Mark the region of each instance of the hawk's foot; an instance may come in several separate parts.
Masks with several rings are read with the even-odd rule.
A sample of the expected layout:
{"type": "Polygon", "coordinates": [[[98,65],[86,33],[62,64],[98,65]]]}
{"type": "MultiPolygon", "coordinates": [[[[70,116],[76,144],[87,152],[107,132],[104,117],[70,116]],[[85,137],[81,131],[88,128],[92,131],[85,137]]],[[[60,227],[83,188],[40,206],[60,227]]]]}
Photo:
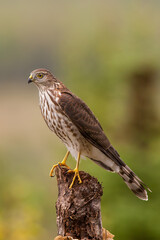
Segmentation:
{"type": "Polygon", "coordinates": [[[59,165],[60,166],[64,166],[69,169],[69,166],[64,163],[63,164],[63,160],[62,162],[58,162],[57,164],[53,165],[53,167],[51,168],[49,176],[52,177],[53,176],[53,172],[55,168],[59,165]]]}
{"type": "Polygon", "coordinates": [[[66,161],[68,157],[70,152],[68,150],[63,160],[61,160],[63,161],[58,163],[58,164],[53,165],[52,170],[51,168],[49,176],[52,177],[53,172],[55,168],[59,165],[60,166],[64,166],[69,169],[68,165],[66,165],[66,161]]]}
{"type": "Polygon", "coordinates": [[[82,181],[80,177],[78,168],[73,169],[75,170],[68,170],[67,174],[68,173],[74,173],[74,176],[72,182],[69,187],[69,189],[71,189],[73,185],[76,178],[77,176],[78,178],[78,180],[81,185],[82,181]]]}

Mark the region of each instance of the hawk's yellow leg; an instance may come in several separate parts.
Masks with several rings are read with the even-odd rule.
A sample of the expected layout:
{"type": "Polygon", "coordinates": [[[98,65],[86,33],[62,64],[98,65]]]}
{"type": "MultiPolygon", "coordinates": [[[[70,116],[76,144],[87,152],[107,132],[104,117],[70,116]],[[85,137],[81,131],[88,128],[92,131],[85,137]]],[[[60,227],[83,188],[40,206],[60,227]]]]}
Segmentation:
{"type": "Polygon", "coordinates": [[[78,180],[81,185],[82,181],[79,174],[79,168],[80,156],[80,152],[78,152],[78,155],[76,167],[74,170],[68,170],[68,173],[74,173],[74,176],[71,184],[69,188],[71,189],[73,185],[76,178],[77,176],[78,178],[78,180]]]}
{"type": "Polygon", "coordinates": [[[68,169],[70,168],[66,165],[66,161],[68,157],[70,152],[68,150],[62,162],[60,162],[57,164],[53,165],[52,170],[51,168],[49,176],[52,177],[53,172],[54,170],[58,165],[67,167],[68,169]]]}

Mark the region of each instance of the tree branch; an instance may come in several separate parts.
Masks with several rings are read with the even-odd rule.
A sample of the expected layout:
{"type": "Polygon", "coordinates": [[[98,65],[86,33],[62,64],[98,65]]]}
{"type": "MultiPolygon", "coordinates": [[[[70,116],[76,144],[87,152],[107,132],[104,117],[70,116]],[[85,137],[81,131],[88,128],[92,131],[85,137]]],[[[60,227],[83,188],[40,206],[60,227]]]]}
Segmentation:
{"type": "Polygon", "coordinates": [[[58,239],[67,239],[67,235],[69,239],[77,239],[86,240],[90,239],[97,240],[102,240],[104,234],[108,240],[107,233],[105,235],[102,226],[101,213],[101,197],[103,193],[102,186],[97,180],[97,179],[82,171],[80,171],[80,176],[82,180],[82,184],[79,184],[77,178],[75,181],[72,189],[68,189],[71,183],[73,178],[73,173],[67,173],[67,168],[62,168],[58,166],[55,171],[57,179],[58,189],[58,198],[56,204],[57,223],[58,231],[58,235],[61,235],[55,238],[58,239]]]}

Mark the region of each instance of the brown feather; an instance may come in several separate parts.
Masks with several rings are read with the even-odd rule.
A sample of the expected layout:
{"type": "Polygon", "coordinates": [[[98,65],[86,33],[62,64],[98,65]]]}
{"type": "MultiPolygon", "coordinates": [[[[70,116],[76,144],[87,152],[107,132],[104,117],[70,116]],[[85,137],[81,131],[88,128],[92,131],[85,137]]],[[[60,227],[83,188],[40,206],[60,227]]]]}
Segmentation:
{"type": "Polygon", "coordinates": [[[115,149],[114,149],[109,140],[106,136],[99,122],[94,115],[87,105],[80,99],[73,94],[67,89],[68,90],[65,90],[61,91],[61,95],[58,102],[63,111],[76,126],[80,132],[90,143],[96,147],[108,157],[114,161],[117,165],[121,166],[125,166],[125,163],[121,160],[119,155],[115,149]]]}

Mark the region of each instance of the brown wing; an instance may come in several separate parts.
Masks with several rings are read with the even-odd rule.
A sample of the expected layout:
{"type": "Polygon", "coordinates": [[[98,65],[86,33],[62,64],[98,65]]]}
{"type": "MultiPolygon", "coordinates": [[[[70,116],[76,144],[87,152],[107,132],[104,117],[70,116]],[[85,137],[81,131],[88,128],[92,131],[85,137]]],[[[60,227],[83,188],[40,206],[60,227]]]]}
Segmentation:
{"type": "Polygon", "coordinates": [[[121,160],[119,155],[117,152],[113,147],[103,131],[103,130],[100,124],[92,112],[84,102],[80,99],[67,90],[65,90],[61,92],[61,97],[60,97],[58,102],[61,108],[65,114],[76,126],[80,132],[85,138],[87,140],[93,145],[96,147],[108,157],[118,164],[120,166],[125,166],[124,162],[121,160]]]}

